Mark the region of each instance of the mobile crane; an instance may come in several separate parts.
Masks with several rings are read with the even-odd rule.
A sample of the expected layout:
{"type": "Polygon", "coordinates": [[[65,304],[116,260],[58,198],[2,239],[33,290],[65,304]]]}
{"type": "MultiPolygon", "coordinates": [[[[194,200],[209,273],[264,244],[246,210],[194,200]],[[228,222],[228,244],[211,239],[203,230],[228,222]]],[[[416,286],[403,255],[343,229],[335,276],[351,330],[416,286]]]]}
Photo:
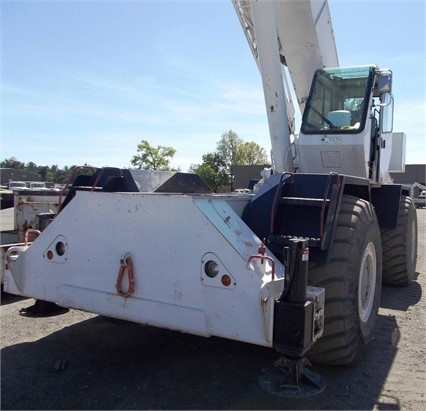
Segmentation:
{"type": "Polygon", "coordinates": [[[391,132],[392,98],[391,94],[392,72],[374,65],[345,68],[339,67],[327,1],[284,1],[232,0],[235,9],[262,77],[272,148],[273,170],[265,173],[254,194],[232,195],[197,194],[176,175],[158,186],[152,182],[159,177],[140,170],[102,168],[76,177],[69,189],[58,214],[30,246],[11,247],[5,255],[10,267],[5,279],[5,291],[108,316],[204,336],[217,336],[273,348],[292,360],[291,369],[278,375],[287,380],[281,385],[264,378],[263,386],[276,394],[298,396],[321,391],[324,384],[301,366],[305,354],[313,361],[328,364],[353,364],[361,357],[372,335],[378,310],[382,282],[398,285],[408,284],[414,277],[417,248],[417,223],[415,206],[403,186],[391,184],[387,171],[393,156],[392,140],[403,136],[391,132]],[[296,137],[287,72],[290,76],[303,117],[300,132],[296,137]]]}
{"type": "Polygon", "coordinates": [[[271,138],[275,175],[273,180],[265,183],[245,211],[244,220],[260,238],[268,238],[269,249],[282,260],[280,248],[289,236],[309,237],[310,251],[309,283],[326,288],[325,328],[323,336],[309,353],[318,362],[345,364],[357,361],[371,336],[378,308],[381,284],[406,285],[414,278],[417,254],[417,223],[416,210],[407,188],[393,184],[388,171],[394,159],[404,159],[405,133],[392,133],[393,98],[391,93],[392,71],[372,65],[339,68],[328,3],[303,1],[270,2],[234,0],[234,6],[262,77],[271,138]],[[294,130],[293,108],[286,73],[291,77],[300,110],[303,114],[300,132],[291,143],[290,137],[294,130]]]}

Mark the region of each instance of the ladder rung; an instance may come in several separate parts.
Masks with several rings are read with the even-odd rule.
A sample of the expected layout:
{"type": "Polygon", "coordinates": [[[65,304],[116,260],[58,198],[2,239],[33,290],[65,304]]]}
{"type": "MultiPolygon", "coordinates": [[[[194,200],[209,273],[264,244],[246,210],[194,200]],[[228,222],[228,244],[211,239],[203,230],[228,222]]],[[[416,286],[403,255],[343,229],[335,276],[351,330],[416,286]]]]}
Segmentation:
{"type": "Polygon", "coordinates": [[[268,238],[268,243],[270,244],[287,245],[290,243],[290,239],[297,238],[302,238],[308,241],[308,245],[312,247],[319,247],[321,243],[321,238],[311,237],[298,237],[290,236],[278,235],[270,234],[268,238]]]}
{"type": "MultiPolygon", "coordinates": [[[[289,205],[297,205],[310,206],[321,207],[324,203],[324,199],[314,198],[289,197],[282,197],[279,202],[280,204],[289,205]]],[[[326,198],[325,202],[327,206],[331,200],[327,199],[326,198]]]]}

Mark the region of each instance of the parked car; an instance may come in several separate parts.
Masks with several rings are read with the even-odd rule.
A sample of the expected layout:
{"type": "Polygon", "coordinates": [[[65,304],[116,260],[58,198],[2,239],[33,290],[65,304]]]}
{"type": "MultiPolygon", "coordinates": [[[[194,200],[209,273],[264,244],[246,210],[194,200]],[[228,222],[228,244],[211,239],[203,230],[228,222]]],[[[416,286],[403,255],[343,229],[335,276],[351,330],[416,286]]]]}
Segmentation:
{"type": "Polygon", "coordinates": [[[422,190],[418,197],[413,199],[415,204],[416,208],[421,208],[426,207],[426,190],[422,190]]]}
{"type": "Polygon", "coordinates": [[[9,190],[28,190],[29,188],[26,182],[20,181],[10,181],[8,185],[9,190]]]}
{"type": "Polygon", "coordinates": [[[41,191],[49,190],[44,182],[31,182],[29,186],[30,190],[43,190],[41,191]]]}

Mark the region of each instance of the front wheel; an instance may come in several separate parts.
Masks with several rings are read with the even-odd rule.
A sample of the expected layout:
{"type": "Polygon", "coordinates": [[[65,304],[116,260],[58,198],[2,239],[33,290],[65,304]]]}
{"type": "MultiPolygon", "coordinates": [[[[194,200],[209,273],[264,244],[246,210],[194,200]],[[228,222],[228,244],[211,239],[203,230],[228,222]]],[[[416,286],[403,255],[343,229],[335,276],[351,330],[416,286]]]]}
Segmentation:
{"type": "Polygon", "coordinates": [[[371,338],[377,317],[380,299],[381,287],[382,255],[380,232],[376,214],[371,204],[364,200],[344,194],[337,222],[336,232],[329,253],[329,263],[324,265],[310,265],[308,279],[311,285],[325,288],[325,313],[324,334],[306,355],[314,362],[333,365],[348,365],[356,363],[363,354],[371,338]]]}

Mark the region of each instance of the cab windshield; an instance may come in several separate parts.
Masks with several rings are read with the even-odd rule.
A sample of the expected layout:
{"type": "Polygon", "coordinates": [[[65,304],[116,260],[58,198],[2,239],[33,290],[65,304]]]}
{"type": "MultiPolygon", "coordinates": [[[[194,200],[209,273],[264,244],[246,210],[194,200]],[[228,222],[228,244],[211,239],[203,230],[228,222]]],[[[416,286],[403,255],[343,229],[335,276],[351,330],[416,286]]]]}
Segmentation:
{"type": "Polygon", "coordinates": [[[319,70],[315,73],[312,87],[304,111],[301,130],[303,134],[346,133],[358,133],[364,128],[368,107],[368,103],[374,72],[374,66],[363,66],[361,67],[325,69],[319,70]]]}

